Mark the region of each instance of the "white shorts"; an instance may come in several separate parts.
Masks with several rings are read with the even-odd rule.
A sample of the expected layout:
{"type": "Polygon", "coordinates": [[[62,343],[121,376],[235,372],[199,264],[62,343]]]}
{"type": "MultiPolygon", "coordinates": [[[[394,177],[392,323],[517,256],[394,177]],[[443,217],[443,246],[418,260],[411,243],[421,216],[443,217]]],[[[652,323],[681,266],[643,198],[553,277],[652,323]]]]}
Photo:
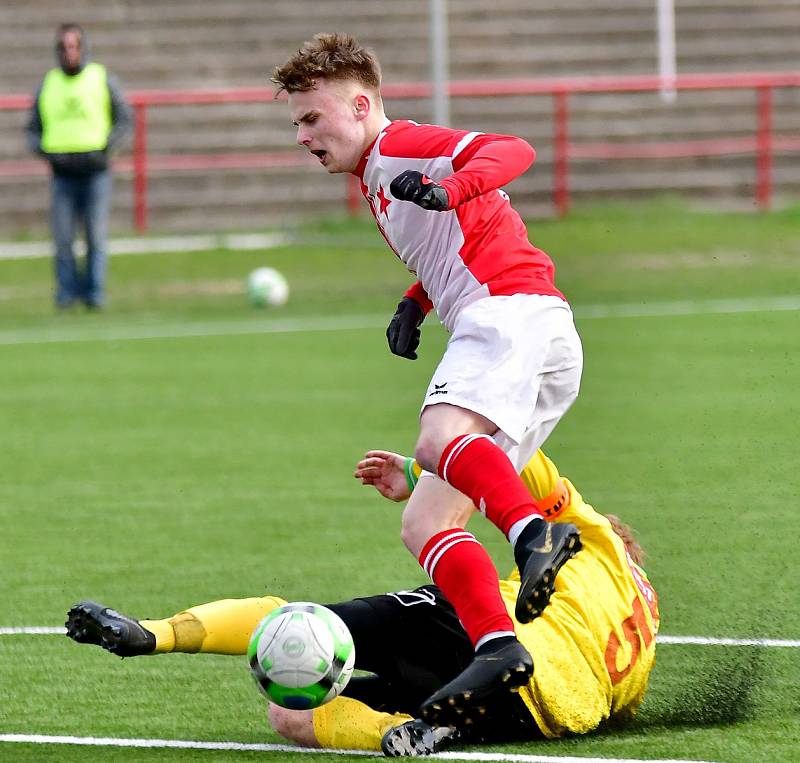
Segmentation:
{"type": "Polygon", "coordinates": [[[519,294],[483,298],[467,306],[458,318],[442,358],[429,385],[422,408],[439,403],[448,403],[476,412],[496,424],[499,430],[493,437],[520,470],[543,443],[578,395],[583,363],[582,346],[568,304],[556,296],[519,294]]]}

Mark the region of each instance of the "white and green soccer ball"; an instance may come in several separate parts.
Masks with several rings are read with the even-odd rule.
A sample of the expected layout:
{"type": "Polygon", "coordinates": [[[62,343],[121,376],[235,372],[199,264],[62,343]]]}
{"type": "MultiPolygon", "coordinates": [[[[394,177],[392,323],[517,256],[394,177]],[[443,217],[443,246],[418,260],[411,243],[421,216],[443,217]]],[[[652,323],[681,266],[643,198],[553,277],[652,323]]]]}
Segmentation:
{"type": "Polygon", "coordinates": [[[260,689],[270,701],[289,709],[311,709],[328,702],[340,694],[350,679],[354,668],[355,650],[351,634],[342,619],[329,609],[315,603],[294,602],[275,609],[262,620],[253,632],[248,649],[248,658],[251,671],[260,689]]]}
{"type": "Polygon", "coordinates": [[[289,286],[285,277],[276,269],[269,267],[261,267],[252,271],[248,276],[246,284],[248,298],[251,303],[259,307],[284,305],[289,299],[289,286]]]}

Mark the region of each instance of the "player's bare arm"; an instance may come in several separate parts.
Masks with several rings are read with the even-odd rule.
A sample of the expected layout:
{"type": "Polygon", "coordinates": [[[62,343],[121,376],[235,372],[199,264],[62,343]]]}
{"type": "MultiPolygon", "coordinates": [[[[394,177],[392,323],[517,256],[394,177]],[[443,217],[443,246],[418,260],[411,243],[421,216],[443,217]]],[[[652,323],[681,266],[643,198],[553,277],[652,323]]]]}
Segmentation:
{"type": "Polygon", "coordinates": [[[412,488],[407,473],[409,459],[399,454],[381,450],[370,450],[357,464],[353,476],[361,481],[362,485],[371,485],[384,497],[390,500],[398,502],[407,500],[411,494],[412,488]]]}

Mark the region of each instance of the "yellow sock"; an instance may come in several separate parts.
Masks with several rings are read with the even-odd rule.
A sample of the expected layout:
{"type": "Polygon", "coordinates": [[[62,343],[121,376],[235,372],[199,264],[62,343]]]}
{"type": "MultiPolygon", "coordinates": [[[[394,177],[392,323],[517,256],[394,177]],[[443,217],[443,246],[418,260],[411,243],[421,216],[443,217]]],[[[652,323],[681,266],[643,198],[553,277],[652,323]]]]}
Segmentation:
{"type": "Polygon", "coordinates": [[[175,635],[171,624],[169,620],[140,620],[139,624],[154,635],[156,639],[156,647],[152,654],[168,653],[173,651],[175,646],[175,635]]]}
{"type": "Polygon", "coordinates": [[[327,704],[315,709],[312,716],[315,737],[322,748],[381,751],[381,739],[388,729],[402,724],[413,719],[410,715],[385,713],[374,710],[365,704],[349,697],[338,697],[327,704]]]}
{"type": "Polygon", "coordinates": [[[195,653],[199,652],[232,655],[242,655],[246,653],[252,632],[263,617],[276,608],[285,605],[286,601],[278,597],[267,596],[242,599],[225,599],[193,607],[168,619],[160,620],[143,620],[139,623],[156,636],[156,647],[153,653],[178,652],[195,653]]]}

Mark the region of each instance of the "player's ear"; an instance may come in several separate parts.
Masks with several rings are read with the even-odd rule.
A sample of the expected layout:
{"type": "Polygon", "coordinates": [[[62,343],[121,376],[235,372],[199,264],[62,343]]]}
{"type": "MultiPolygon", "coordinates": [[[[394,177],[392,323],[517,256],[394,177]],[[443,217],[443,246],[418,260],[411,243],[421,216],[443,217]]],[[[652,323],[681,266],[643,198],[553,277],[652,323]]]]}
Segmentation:
{"type": "Polygon", "coordinates": [[[354,97],[353,107],[354,115],[358,121],[365,119],[370,114],[372,105],[368,96],[364,93],[360,93],[354,97]]]}

